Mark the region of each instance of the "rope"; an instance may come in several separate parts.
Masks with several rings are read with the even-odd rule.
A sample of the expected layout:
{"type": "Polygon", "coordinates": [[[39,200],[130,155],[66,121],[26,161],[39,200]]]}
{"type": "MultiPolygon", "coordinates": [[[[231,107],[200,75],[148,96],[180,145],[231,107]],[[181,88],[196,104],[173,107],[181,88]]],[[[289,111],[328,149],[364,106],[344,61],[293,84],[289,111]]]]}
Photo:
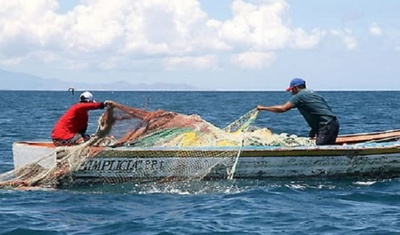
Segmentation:
{"type": "Polygon", "coordinates": [[[258,110],[254,109],[244,115],[234,122],[227,126],[224,130],[226,129],[230,130],[233,126],[239,123],[243,123],[238,129],[237,131],[240,131],[242,134],[242,138],[240,147],[235,159],[235,161],[230,172],[228,172],[228,179],[232,181],[239,159],[241,153],[242,153],[244,145],[244,135],[243,133],[247,131],[250,126],[256,119],[258,115],[258,110]]]}

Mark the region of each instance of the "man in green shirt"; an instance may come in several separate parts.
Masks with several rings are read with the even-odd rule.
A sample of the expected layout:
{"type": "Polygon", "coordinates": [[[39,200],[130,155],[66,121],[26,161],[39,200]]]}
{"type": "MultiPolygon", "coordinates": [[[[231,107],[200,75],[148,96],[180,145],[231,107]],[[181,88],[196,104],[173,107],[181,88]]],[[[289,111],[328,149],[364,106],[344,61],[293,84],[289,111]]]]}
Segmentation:
{"type": "Polygon", "coordinates": [[[324,145],[335,144],[339,131],[339,123],[338,119],[329,106],[323,97],[311,90],[306,88],[306,82],[300,78],[295,78],[290,82],[290,86],[286,89],[287,92],[292,91],[292,97],[284,105],[266,106],[257,105],[257,110],[264,110],[277,113],[283,113],[293,108],[297,108],[311,128],[309,133],[309,137],[313,138],[317,135],[316,144],[319,145],[324,145]]]}

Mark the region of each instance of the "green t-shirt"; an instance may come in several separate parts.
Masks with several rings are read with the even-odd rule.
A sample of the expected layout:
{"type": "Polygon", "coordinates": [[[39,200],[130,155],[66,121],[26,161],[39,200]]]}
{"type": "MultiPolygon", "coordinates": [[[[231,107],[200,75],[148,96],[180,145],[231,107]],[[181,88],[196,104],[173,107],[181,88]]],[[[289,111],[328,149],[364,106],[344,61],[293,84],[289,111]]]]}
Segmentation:
{"type": "Polygon", "coordinates": [[[328,122],[335,116],[327,103],[324,98],[313,91],[308,89],[301,89],[298,93],[292,96],[288,101],[293,104],[299,111],[305,119],[309,125],[314,131],[318,131],[320,123],[328,122]]]}

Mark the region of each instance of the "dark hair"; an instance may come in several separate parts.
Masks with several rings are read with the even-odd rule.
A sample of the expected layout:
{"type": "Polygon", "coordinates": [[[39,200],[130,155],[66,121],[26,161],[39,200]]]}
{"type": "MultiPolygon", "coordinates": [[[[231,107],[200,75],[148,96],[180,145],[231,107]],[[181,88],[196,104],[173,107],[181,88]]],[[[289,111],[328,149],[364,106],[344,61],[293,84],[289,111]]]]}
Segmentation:
{"type": "Polygon", "coordinates": [[[295,87],[297,87],[301,89],[302,89],[306,88],[306,84],[305,83],[297,86],[295,87]]]}
{"type": "Polygon", "coordinates": [[[83,95],[81,95],[80,98],[80,102],[82,102],[86,103],[87,102],[87,98],[83,95]]]}

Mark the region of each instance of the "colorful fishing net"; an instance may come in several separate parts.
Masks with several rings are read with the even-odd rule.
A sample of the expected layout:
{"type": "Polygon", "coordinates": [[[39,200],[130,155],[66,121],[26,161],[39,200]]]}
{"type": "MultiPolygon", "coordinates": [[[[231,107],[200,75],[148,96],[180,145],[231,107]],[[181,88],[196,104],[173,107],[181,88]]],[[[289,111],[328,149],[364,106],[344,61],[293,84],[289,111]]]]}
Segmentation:
{"type": "Polygon", "coordinates": [[[282,146],[315,145],[309,139],[283,134],[279,135],[272,133],[268,128],[256,128],[251,126],[257,117],[258,111],[253,109],[226,127],[221,129],[204,120],[199,115],[187,115],[162,110],[152,111],[147,111],[117,104],[112,108],[107,108],[99,119],[99,125],[95,134],[89,141],[81,145],[69,147],[57,147],[54,151],[38,160],[22,167],[0,175],[0,187],[48,187],[52,188],[68,186],[83,183],[104,183],[108,184],[132,181],[139,182],[151,181],[200,180],[207,176],[213,169],[222,167],[226,169],[226,173],[223,177],[233,178],[235,168],[244,146],[282,146]],[[91,170],[93,170],[93,174],[88,174],[91,170]]]}

